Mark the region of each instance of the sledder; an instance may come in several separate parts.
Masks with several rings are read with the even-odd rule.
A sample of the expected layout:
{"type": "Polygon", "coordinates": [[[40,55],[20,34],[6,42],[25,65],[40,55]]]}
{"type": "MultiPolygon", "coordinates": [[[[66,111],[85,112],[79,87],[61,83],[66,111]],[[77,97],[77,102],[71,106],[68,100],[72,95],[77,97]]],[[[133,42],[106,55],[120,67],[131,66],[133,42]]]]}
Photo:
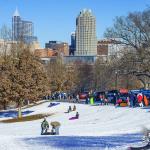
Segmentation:
{"type": "Polygon", "coordinates": [[[55,121],[53,122],[51,122],[52,130],[51,131],[51,135],[59,135],[59,129],[61,125],[59,122],[55,121]]]}
{"type": "Polygon", "coordinates": [[[76,114],[74,117],[69,118],[69,120],[72,120],[79,119],[79,113],[77,111],[76,114]]]}

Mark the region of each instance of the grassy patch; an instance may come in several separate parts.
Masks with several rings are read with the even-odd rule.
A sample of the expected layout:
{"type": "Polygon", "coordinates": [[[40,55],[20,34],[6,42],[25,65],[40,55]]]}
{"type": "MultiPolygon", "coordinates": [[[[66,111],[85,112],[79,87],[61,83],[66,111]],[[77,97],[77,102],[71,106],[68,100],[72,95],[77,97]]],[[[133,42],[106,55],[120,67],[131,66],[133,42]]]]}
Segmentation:
{"type": "Polygon", "coordinates": [[[16,118],[4,120],[0,121],[0,122],[5,123],[12,123],[19,122],[32,121],[44,118],[45,117],[47,117],[52,115],[54,114],[35,114],[37,115],[24,116],[21,118],[16,118]]]}

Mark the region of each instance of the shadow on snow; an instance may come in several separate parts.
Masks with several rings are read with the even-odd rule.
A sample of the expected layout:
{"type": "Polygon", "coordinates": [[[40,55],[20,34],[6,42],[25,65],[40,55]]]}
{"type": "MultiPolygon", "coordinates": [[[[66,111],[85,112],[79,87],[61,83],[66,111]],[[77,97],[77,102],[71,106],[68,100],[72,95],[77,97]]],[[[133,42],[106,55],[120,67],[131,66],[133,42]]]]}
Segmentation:
{"type": "MultiPolygon", "coordinates": [[[[14,117],[14,118],[18,116],[18,111],[3,111],[5,112],[0,112],[0,118],[9,117],[14,117]]],[[[26,111],[22,111],[22,115],[26,115],[32,113],[34,111],[30,111],[28,110],[26,111]]]]}
{"type": "Polygon", "coordinates": [[[132,144],[138,143],[141,141],[142,137],[142,135],[140,134],[123,134],[125,135],[107,136],[69,136],[44,136],[33,138],[27,138],[23,139],[24,142],[29,145],[33,145],[33,144],[46,147],[52,147],[62,149],[83,149],[81,150],[89,148],[96,149],[115,148],[124,146],[128,146],[132,144]]]}

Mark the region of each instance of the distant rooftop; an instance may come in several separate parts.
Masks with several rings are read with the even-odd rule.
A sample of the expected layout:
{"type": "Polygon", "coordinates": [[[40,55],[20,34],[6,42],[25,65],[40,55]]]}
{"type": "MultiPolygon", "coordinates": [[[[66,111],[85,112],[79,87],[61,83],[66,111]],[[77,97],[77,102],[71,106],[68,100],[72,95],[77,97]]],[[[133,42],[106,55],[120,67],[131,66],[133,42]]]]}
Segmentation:
{"type": "Polygon", "coordinates": [[[80,11],[79,16],[93,16],[92,13],[91,9],[84,9],[80,11]]]}
{"type": "Polygon", "coordinates": [[[15,12],[14,12],[13,16],[20,16],[18,9],[16,8],[15,12]]]}

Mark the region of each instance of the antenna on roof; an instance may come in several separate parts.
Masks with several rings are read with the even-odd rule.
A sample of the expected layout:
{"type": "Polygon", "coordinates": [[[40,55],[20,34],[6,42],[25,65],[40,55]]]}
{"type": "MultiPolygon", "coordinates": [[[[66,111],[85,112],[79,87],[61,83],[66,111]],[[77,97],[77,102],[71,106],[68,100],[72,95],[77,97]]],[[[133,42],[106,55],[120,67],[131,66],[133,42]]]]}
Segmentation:
{"type": "Polygon", "coordinates": [[[16,9],[13,15],[14,16],[20,16],[17,6],[16,9]]]}

